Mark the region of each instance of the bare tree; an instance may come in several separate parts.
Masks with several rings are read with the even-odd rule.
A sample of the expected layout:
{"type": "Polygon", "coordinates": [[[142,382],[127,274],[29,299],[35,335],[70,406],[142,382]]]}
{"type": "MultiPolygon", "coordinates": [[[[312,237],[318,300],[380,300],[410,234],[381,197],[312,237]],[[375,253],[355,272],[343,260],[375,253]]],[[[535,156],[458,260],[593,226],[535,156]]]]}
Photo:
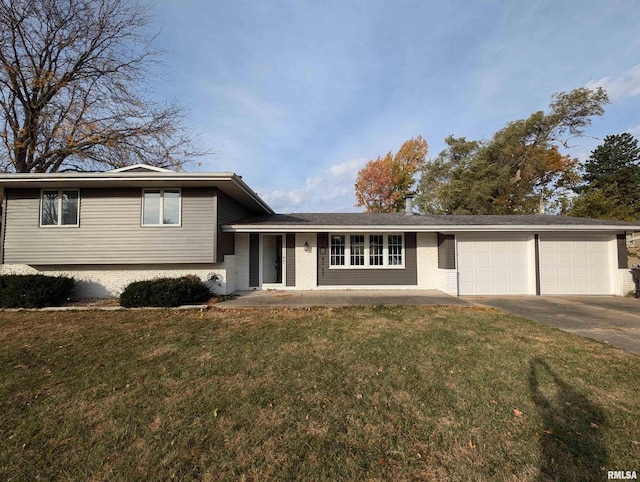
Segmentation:
{"type": "Polygon", "coordinates": [[[189,130],[182,124],[183,110],[175,104],[158,104],[149,98],[146,80],[160,54],[152,48],[153,35],[149,35],[149,9],[129,0],[0,0],[0,106],[2,110],[0,137],[6,151],[0,154],[0,171],[30,172],[83,171],[123,166],[139,162],[165,167],[179,168],[202,154],[194,147],[189,130]]]}

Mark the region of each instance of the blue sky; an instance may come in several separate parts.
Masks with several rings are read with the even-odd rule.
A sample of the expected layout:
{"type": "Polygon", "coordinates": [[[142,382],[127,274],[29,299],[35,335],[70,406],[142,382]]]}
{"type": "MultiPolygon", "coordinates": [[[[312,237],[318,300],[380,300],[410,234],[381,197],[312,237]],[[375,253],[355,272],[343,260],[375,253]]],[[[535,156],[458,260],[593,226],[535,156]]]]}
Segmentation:
{"type": "Polygon", "coordinates": [[[368,160],[397,149],[406,140],[421,134],[429,143],[429,156],[435,158],[448,134],[475,139],[487,138],[508,122],[547,108],[552,93],[589,85],[606,87],[612,100],[604,117],[595,121],[587,133],[594,138],[579,139],[570,153],[584,159],[604,135],[629,131],[640,138],[640,2],[617,0],[487,1],[331,0],[313,1],[291,0],[159,0],[154,7],[154,26],[161,30],[155,46],[166,50],[164,75],[151,83],[159,95],[176,101],[188,108],[186,123],[202,134],[200,141],[216,152],[202,159],[201,171],[235,171],[278,212],[356,211],[353,185],[358,171],[368,160]]]}

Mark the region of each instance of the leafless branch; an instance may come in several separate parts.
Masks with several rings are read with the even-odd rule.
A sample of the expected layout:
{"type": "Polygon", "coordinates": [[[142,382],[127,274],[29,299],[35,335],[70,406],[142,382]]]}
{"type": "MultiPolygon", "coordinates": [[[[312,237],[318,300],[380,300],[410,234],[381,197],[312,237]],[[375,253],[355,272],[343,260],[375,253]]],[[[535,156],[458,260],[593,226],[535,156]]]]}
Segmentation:
{"type": "Polygon", "coordinates": [[[6,155],[0,155],[0,169],[19,172],[41,172],[103,169],[107,167],[118,167],[137,162],[179,168],[207,152],[195,147],[192,133],[184,125],[182,108],[174,104],[157,104],[144,96],[146,80],[161,52],[152,49],[153,35],[148,35],[149,19],[148,8],[127,0],[0,0],[0,110],[3,117],[0,135],[6,155]]]}

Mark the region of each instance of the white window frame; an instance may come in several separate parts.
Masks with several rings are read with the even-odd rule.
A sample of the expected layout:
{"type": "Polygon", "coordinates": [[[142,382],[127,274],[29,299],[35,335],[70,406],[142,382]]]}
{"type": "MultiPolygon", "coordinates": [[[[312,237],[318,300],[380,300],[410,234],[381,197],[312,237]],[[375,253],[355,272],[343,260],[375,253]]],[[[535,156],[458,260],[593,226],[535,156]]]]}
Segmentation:
{"type": "Polygon", "coordinates": [[[339,233],[329,233],[328,242],[329,240],[329,269],[397,269],[404,269],[406,256],[405,238],[404,233],[393,232],[377,233],[365,233],[359,232],[355,233],[345,232],[339,233]],[[331,235],[337,235],[344,236],[345,244],[344,257],[345,261],[345,265],[335,265],[331,264],[331,235]],[[383,235],[383,265],[370,265],[370,235],[383,235]],[[364,265],[351,265],[351,235],[360,235],[364,236],[364,265]],[[399,235],[401,238],[401,248],[402,264],[394,265],[389,264],[389,249],[388,247],[389,235],[399,235]]]}
{"type": "Polygon", "coordinates": [[[343,268],[347,266],[346,235],[338,233],[330,233],[328,238],[329,244],[329,259],[330,267],[338,267],[343,268]],[[341,236],[345,241],[343,246],[344,250],[342,254],[333,254],[332,236],[341,236]],[[344,264],[331,264],[335,256],[336,259],[341,258],[344,262],[344,264]]]}
{"type": "Polygon", "coordinates": [[[81,205],[80,189],[75,189],[73,188],[69,189],[61,188],[63,189],[42,188],[40,191],[39,216],[39,227],[44,228],[68,228],[79,227],[80,215],[80,203],[81,205]],[[76,224],[62,224],[62,211],[63,193],[66,192],[77,192],[77,203],[76,224]],[[56,224],[43,224],[43,211],[44,193],[46,192],[57,192],[58,198],[58,207],[57,211],[58,217],[56,224]]]}
{"type": "Polygon", "coordinates": [[[181,188],[150,188],[142,190],[141,203],[141,214],[140,223],[142,227],[161,227],[165,228],[177,227],[181,227],[182,217],[182,193],[181,188]],[[145,197],[146,192],[160,192],[160,223],[144,223],[145,197]],[[170,192],[177,192],[179,196],[178,224],[166,224],[162,222],[164,217],[164,195],[165,191],[170,192]]]}

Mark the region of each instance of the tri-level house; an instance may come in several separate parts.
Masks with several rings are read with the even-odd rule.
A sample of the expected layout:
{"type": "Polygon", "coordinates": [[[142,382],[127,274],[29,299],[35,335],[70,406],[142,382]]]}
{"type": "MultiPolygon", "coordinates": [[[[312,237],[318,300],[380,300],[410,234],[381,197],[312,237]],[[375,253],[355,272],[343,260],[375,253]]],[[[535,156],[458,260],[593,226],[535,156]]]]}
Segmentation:
{"type": "Polygon", "coordinates": [[[276,214],[238,175],[229,172],[211,173],[175,172],[142,164],[105,172],[81,173],[0,174],[0,188],[4,192],[0,238],[0,273],[68,274],[78,280],[75,293],[80,297],[115,297],[131,281],[164,276],[198,275],[220,294],[253,289],[438,289],[454,295],[515,294],[541,295],[564,294],[625,294],[634,289],[631,274],[627,267],[625,233],[640,230],[640,224],[554,216],[425,216],[413,214],[410,205],[405,213],[384,214],[344,213],[276,214]]]}

